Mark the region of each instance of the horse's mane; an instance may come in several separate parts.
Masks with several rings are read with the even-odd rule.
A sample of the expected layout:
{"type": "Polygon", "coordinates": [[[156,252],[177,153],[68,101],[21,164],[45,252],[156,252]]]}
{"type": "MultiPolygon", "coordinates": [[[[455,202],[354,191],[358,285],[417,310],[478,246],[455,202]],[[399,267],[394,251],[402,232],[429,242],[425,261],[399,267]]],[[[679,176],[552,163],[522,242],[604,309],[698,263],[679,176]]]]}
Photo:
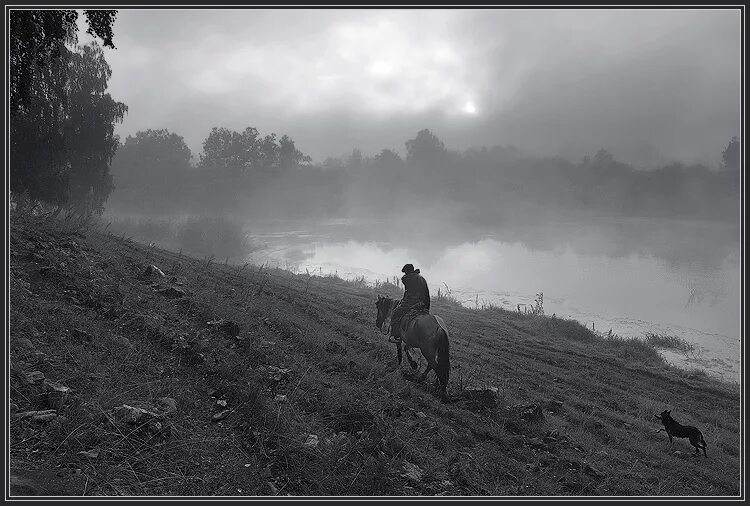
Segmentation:
{"type": "Polygon", "coordinates": [[[383,296],[381,300],[385,301],[388,305],[387,311],[392,311],[399,304],[400,300],[392,298],[388,296],[383,296]]]}

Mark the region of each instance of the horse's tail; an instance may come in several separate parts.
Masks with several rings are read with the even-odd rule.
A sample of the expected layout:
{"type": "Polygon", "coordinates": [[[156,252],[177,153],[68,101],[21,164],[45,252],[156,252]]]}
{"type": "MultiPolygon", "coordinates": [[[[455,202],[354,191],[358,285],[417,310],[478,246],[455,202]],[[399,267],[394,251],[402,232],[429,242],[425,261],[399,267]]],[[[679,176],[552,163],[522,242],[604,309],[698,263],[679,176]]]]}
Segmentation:
{"type": "Polygon", "coordinates": [[[439,335],[437,345],[437,363],[436,374],[440,383],[440,387],[443,394],[445,394],[449,377],[450,371],[449,346],[448,333],[441,325],[438,330],[439,335]]]}

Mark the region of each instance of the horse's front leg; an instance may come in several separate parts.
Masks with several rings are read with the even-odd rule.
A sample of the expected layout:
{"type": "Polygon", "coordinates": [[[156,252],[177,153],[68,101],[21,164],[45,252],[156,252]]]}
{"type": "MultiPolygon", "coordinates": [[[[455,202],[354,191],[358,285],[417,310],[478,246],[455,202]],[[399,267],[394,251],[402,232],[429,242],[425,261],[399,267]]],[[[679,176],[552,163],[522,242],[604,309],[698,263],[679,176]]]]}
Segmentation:
{"type": "Polygon", "coordinates": [[[407,358],[411,367],[416,370],[419,367],[416,361],[414,361],[409,352],[410,348],[406,346],[404,348],[407,358]]]}
{"type": "Polygon", "coordinates": [[[398,365],[400,366],[402,362],[402,349],[401,344],[402,343],[398,342],[396,343],[395,343],[397,350],[398,365]]]}

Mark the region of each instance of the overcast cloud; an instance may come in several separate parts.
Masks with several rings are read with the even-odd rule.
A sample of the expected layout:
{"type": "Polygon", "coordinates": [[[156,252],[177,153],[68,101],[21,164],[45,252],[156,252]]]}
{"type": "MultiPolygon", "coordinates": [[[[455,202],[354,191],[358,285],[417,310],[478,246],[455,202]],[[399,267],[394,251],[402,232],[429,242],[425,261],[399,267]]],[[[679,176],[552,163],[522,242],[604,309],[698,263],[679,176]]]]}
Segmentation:
{"type": "Polygon", "coordinates": [[[671,159],[717,164],[730,137],[741,134],[741,15],[739,10],[634,10],[504,10],[400,10],[372,9],[294,10],[219,9],[213,10],[120,10],[114,27],[116,50],[105,50],[112,69],[110,93],[130,108],[118,132],[124,137],[149,128],[166,128],[183,136],[196,157],[211,127],[223,126],[237,130],[253,125],[262,133],[289,134],[316,162],[360,148],[369,155],[388,147],[404,154],[404,142],[423,128],[430,128],[450,149],[512,144],[537,154],[562,154],[575,160],[600,148],[610,149],[617,157],[641,167],[671,159]]]}

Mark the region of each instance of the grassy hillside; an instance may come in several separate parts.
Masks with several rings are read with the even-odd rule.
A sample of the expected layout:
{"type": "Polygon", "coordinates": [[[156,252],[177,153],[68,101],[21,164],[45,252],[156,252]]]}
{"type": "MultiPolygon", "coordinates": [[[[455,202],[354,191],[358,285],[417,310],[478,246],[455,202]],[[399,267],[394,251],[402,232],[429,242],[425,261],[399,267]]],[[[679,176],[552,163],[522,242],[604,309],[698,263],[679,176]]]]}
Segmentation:
{"type": "Polygon", "coordinates": [[[480,495],[731,496],[740,494],[740,390],[701,374],[668,367],[651,346],[635,341],[602,338],[573,321],[493,309],[471,310],[444,298],[433,300],[432,312],[443,316],[451,332],[451,375],[445,404],[432,392],[432,376],[423,384],[405,362],[398,368],[394,346],[374,327],[377,293],[400,295],[396,286],[373,288],[335,278],[301,275],[249,265],[226,265],[152,248],[94,230],[77,231],[35,218],[13,216],[10,233],[10,316],[9,362],[11,494],[78,495],[444,495],[480,495]],[[680,423],[699,426],[708,445],[708,458],[694,457],[686,438],[670,442],[654,415],[668,408],[680,423]],[[165,273],[144,274],[152,263],[165,273]],[[489,397],[476,390],[491,388],[497,393],[489,397]]]}

